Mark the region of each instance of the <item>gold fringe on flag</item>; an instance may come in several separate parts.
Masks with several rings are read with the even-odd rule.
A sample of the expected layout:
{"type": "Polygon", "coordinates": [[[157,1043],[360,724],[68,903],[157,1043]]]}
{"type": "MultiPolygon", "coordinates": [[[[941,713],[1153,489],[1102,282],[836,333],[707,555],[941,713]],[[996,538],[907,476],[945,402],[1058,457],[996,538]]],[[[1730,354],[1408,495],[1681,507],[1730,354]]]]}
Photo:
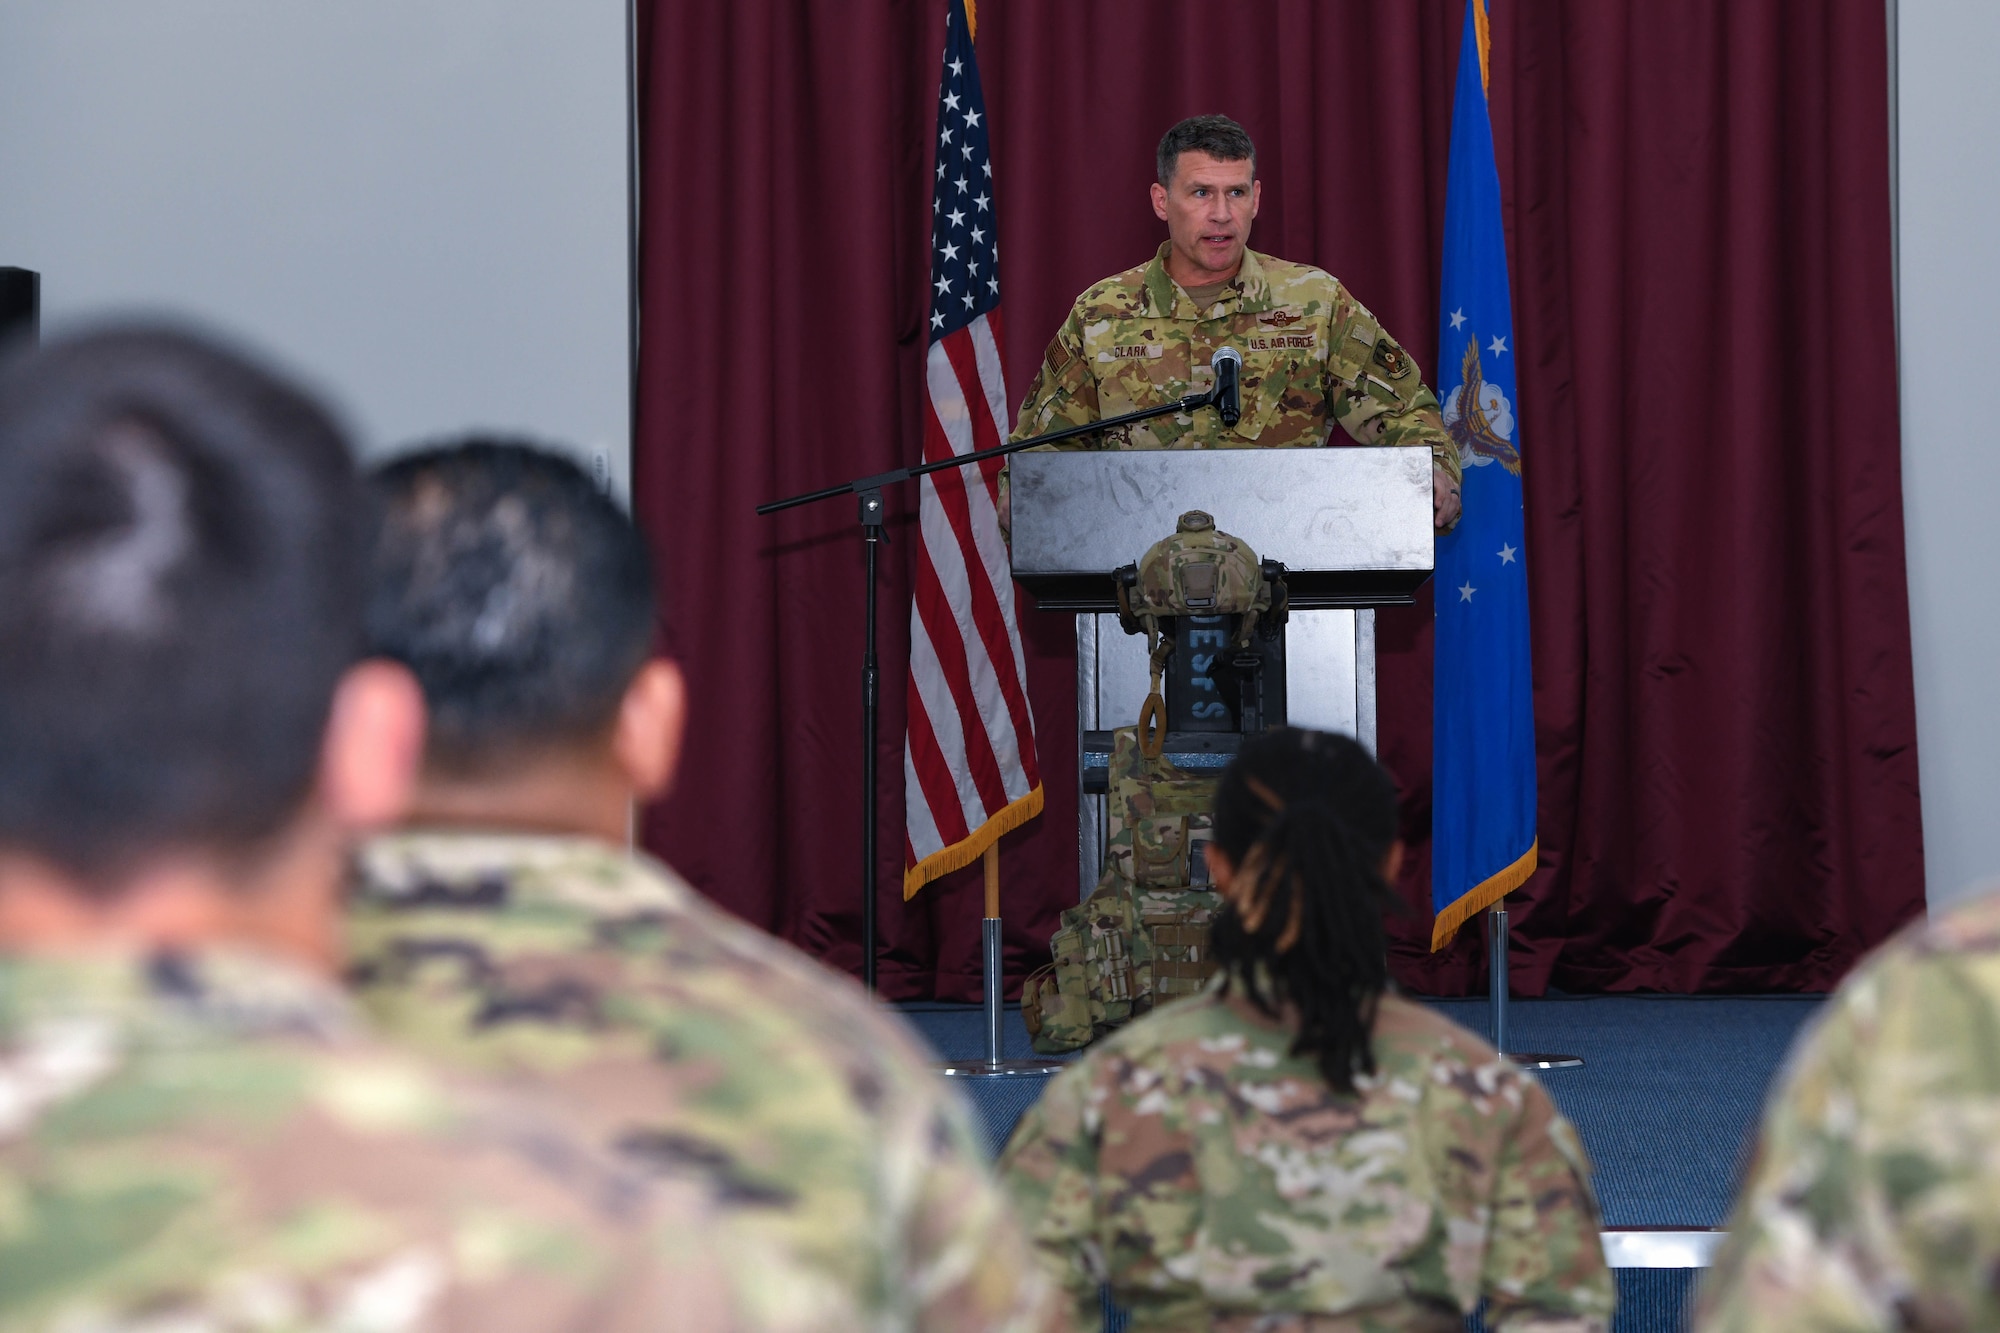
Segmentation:
{"type": "Polygon", "coordinates": [[[976,0],[964,0],[964,7],[967,19],[968,35],[970,39],[976,40],[976,0]]]}
{"type": "MultiPolygon", "coordinates": [[[[1482,90],[1490,94],[1490,76],[1489,61],[1491,45],[1490,22],[1484,0],[1470,0],[1475,9],[1475,17],[1482,81],[1482,90]]],[[[966,0],[969,15],[973,0],[966,0]]]]}
{"type": "Polygon", "coordinates": [[[1042,812],[1044,801],[1043,788],[1039,784],[1026,794],[1002,808],[964,839],[944,848],[905,870],[903,887],[905,901],[909,900],[928,882],[978,861],[989,847],[1005,834],[1021,826],[1042,812]]]}
{"type": "Polygon", "coordinates": [[[1522,885],[1532,875],[1538,864],[1538,838],[1520,858],[1459,897],[1435,916],[1431,949],[1435,953],[1450,943],[1458,929],[1474,915],[1497,902],[1508,893],[1522,885]]]}

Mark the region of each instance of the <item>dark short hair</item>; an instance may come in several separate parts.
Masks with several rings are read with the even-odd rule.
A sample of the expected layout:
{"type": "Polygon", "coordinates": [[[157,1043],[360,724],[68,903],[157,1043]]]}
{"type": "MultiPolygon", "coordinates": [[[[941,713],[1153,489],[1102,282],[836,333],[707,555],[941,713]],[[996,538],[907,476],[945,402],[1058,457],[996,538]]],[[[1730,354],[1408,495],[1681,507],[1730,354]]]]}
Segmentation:
{"type": "Polygon", "coordinates": [[[346,440],[329,413],[302,391],[241,354],[195,334],[162,326],[120,326],[14,354],[0,369],[0,836],[0,842],[46,855],[97,888],[145,857],[165,850],[245,848],[285,828],[311,790],[334,688],[360,651],[363,499],[346,440]]]}
{"type": "Polygon", "coordinates": [[[371,651],[406,663],[420,680],[432,716],[427,762],[446,771],[476,772],[495,760],[535,747],[593,737],[609,726],[653,643],[653,587],[647,550],[637,529],[579,466],[559,455],[516,441],[470,437],[397,458],[371,474],[380,514],[366,621],[371,651]]]}
{"type": "Polygon", "coordinates": [[[1212,114],[1186,118],[1169,129],[1160,142],[1156,154],[1156,174],[1160,185],[1171,186],[1180,154],[1190,151],[1199,151],[1220,161],[1251,161],[1254,176],[1256,155],[1253,142],[1242,126],[1227,116],[1212,114]]]}

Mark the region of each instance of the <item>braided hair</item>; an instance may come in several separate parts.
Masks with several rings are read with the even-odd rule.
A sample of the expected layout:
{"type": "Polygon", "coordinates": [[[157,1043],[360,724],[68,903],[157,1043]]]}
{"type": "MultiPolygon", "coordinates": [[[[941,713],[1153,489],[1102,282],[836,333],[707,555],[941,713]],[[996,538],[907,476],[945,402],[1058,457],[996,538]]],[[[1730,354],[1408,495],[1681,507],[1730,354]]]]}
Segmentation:
{"type": "Polygon", "coordinates": [[[1391,779],[1361,745],[1346,736],[1286,728],[1249,739],[1218,782],[1212,838],[1234,867],[1213,932],[1213,948],[1228,991],[1240,991],[1258,1010],[1275,1019],[1283,1005],[1297,1015],[1292,1055],[1315,1057],[1328,1083],[1339,1093],[1353,1093],[1355,1075],[1374,1073],[1371,1033],[1380,997],[1389,984],[1383,911],[1392,901],[1383,868],[1398,838],[1397,792],[1391,779]]]}

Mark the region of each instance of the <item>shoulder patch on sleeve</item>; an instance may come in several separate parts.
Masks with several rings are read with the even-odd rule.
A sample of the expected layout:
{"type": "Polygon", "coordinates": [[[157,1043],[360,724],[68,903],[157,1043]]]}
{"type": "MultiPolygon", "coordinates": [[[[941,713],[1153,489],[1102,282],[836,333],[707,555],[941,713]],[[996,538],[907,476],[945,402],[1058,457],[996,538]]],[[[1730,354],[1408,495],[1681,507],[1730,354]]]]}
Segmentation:
{"type": "Polygon", "coordinates": [[[1400,379],[1412,373],[1414,364],[1406,352],[1390,338],[1383,336],[1376,342],[1372,358],[1373,362],[1387,373],[1391,379],[1400,379]]]}
{"type": "Polygon", "coordinates": [[[1045,355],[1045,363],[1049,373],[1059,378],[1067,371],[1076,358],[1059,336],[1051,340],[1045,355]]]}

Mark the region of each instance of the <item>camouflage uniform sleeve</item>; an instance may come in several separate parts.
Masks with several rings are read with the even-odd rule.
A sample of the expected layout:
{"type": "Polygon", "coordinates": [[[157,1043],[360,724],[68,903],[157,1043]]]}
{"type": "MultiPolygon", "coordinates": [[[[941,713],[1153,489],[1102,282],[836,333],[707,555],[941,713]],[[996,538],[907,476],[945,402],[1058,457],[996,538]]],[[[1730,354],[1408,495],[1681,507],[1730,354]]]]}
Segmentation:
{"type": "Polygon", "coordinates": [[[1075,1329],[1096,1328],[1101,1319],[1101,1291],[1106,1267],[1096,1227],[1095,1188],[1098,1155],[1092,1107],[1094,1058],[1087,1057],[1053,1079],[1044,1096],[1022,1117],[997,1166],[1033,1248],[1050,1276],[1066,1294],[1075,1329]]]}
{"type": "Polygon", "coordinates": [[[1363,305],[1347,296],[1349,316],[1336,341],[1337,353],[1329,358],[1327,396],[1334,420],[1359,444],[1425,446],[1431,449],[1435,464],[1457,483],[1463,479],[1456,446],[1445,430],[1437,398],[1423,382],[1416,362],[1363,305]]]}
{"type": "MultiPolygon", "coordinates": [[[[1022,402],[1010,440],[1018,440],[1099,419],[1100,413],[1097,386],[1083,348],[1083,321],[1080,309],[1075,306],[1050,342],[1043,361],[1022,402]]],[[[1010,471],[1003,466],[998,482],[1000,497],[1008,497],[1011,487],[1010,471]]],[[[1045,447],[1082,449],[1102,439],[1092,435],[1084,440],[1045,447]]],[[[1003,529],[1003,535],[1011,540],[1011,532],[1003,529]]]]}
{"type": "Polygon", "coordinates": [[[1488,1328],[1545,1333],[1599,1333],[1608,1328],[1615,1301],[1613,1281],[1603,1254],[1599,1211],[1589,1181],[1589,1163],[1572,1126],[1558,1114],[1541,1085],[1520,1074],[1525,1093],[1522,1112],[1502,1145],[1495,1177],[1490,1233],[1480,1287],[1488,1303],[1488,1328]]]}
{"type": "Polygon", "coordinates": [[[912,1327],[930,1333],[1059,1333],[1069,1327],[1058,1295],[1029,1246],[1006,1195],[988,1171],[965,1114],[955,1098],[941,1095],[933,1117],[922,1181],[910,1220],[908,1246],[918,1270],[910,1275],[918,1310],[912,1327]]]}
{"type": "Polygon", "coordinates": [[[1898,1323],[1871,1289],[1885,1266],[1878,1217],[1868,1218],[1879,1206],[1850,1136],[1836,1131],[1828,1110],[1838,1103],[1853,1117],[1853,1023],[1842,996],[1794,1051],[1786,1075],[1768,1104],[1754,1163],[1717,1261],[1702,1287],[1700,1326],[1707,1329],[1889,1329],[1898,1323]]]}
{"type": "Polygon", "coordinates": [[[1011,439],[1020,439],[1097,420],[1100,415],[1097,386],[1084,351],[1082,312],[1074,306],[1047,348],[1043,362],[1022,403],[1011,439]]]}
{"type": "Polygon", "coordinates": [[[2000,1317],[1994,1274],[2000,1250],[2000,1097],[1996,1097],[1992,1034],[2000,1020],[1994,980],[1935,961],[1888,956],[1849,979],[1796,1049],[1767,1108],[1756,1158],[1721,1252],[1702,1293],[1701,1327],[1720,1330],[1853,1330],[1993,1327],[2000,1317]]]}

